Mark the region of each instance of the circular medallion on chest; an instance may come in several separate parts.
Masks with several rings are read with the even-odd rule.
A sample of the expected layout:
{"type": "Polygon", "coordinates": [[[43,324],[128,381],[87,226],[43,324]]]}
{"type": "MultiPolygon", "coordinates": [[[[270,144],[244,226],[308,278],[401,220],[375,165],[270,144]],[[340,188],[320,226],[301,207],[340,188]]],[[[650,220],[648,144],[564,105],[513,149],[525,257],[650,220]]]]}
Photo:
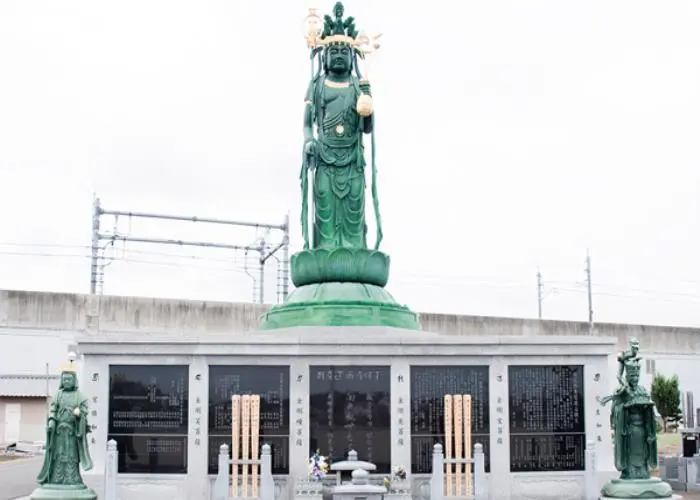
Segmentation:
{"type": "Polygon", "coordinates": [[[335,129],[336,133],[338,136],[342,136],[344,133],[345,129],[343,124],[338,124],[335,129]]]}

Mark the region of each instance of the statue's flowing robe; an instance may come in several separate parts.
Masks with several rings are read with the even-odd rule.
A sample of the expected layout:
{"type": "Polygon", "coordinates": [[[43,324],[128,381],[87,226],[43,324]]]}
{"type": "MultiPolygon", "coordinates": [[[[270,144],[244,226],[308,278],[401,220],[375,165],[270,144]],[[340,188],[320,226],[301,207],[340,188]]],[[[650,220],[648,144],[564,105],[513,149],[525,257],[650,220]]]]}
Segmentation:
{"type": "Polygon", "coordinates": [[[648,471],[658,466],[658,453],[656,437],[656,424],[653,404],[647,395],[639,393],[632,397],[617,400],[613,407],[611,418],[614,431],[615,465],[616,469],[622,472],[622,478],[641,479],[649,477],[648,471]],[[633,425],[630,418],[633,407],[641,416],[642,425],[633,425]]]}
{"type": "Polygon", "coordinates": [[[87,434],[89,430],[87,420],[87,399],[78,391],[66,391],[59,389],[55,399],[50,406],[48,422],[54,422],[54,427],[47,428],[46,449],[42,468],[37,478],[38,484],[60,484],[69,485],[82,483],[79,464],[86,470],[90,470],[93,464],[88,450],[87,434]],[[80,408],[80,414],[77,418],[74,413],[75,408],[80,408]]]}
{"type": "Polygon", "coordinates": [[[314,122],[317,128],[317,150],[313,191],[314,207],[314,218],[312,247],[329,249],[339,247],[366,248],[365,196],[364,151],[362,142],[363,120],[356,111],[357,99],[361,92],[357,78],[353,76],[348,87],[341,88],[327,84],[324,75],[311,82],[306,99],[312,102],[314,122]]]}

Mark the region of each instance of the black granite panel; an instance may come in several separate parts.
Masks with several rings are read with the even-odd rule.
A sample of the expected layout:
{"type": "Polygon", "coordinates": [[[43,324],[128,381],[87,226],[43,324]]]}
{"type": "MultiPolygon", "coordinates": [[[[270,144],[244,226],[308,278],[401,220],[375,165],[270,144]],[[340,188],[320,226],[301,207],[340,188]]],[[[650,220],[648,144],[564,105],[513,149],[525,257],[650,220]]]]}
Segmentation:
{"type": "Polygon", "coordinates": [[[311,366],[310,371],[310,455],[317,449],[324,455],[331,457],[332,462],[344,460],[351,449],[357,451],[359,458],[376,464],[378,473],[390,473],[391,465],[390,370],[390,366],[311,366]]]}
{"type": "Polygon", "coordinates": [[[415,474],[431,473],[432,464],[432,446],[437,443],[444,444],[444,396],[450,394],[469,394],[472,398],[472,444],[480,443],[484,446],[486,472],[490,471],[489,448],[490,419],[489,414],[489,366],[452,366],[448,365],[432,366],[415,365],[411,367],[411,406],[412,456],[411,471],[415,474]]]}
{"type": "Polygon", "coordinates": [[[189,367],[184,365],[110,365],[109,412],[108,433],[116,435],[136,434],[149,435],[155,434],[184,435],[188,434],[188,401],[189,367]]]}
{"type": "Polygon", "coordinates": [[[134,474],[187,474],[187,436],[137,435],[114,435],[108,435],[108,440],[113,439],[117,442],[118,456],[118,472],[134,474]]]}
{"type": "Polygon", "coordinates": [[[521,366],[511,365],[509,369],[509,407],[511,472],[568,471],[584,470],[585,430],[585,421],[583,365],[551,365],[521,366]]]}
{"type": "Polygon", "coordinates": [[[232,413],[231,396],[236,394],[240,395],[253,394],[260,395],[260,447],[265,443],[271,444],[273,455],[273,473],[286,474],[289,470],[290,403],[289,399],[290,387],[289,380],[290,368],[286,365],[211,365],[209,369],[209,433],[208,466],[210,474],[215,474],[218,466],[219,445],[225,444],[231,445],[231,417],[232,413]]]}

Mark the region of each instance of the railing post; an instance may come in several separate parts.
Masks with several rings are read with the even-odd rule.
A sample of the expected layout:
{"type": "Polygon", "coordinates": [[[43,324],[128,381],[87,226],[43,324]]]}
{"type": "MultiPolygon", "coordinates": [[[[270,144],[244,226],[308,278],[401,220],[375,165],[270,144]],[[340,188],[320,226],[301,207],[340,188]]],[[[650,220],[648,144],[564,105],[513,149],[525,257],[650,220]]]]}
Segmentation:
{"type": "Polygon", "coordinates": [[[271,448],[269,444],[265,444],[262,446],[261,459],[260,458],[261,464],[260,491],[260,495],[259,500],[274,500],[274,482],[272,474],[272,461],[271,448]]]}
{"type": "Polygon", "coordinates": [[[485,470],[485,459],[483,449],[483,445],[479,443],[474,444],[473,465],[473,470],[474,478],[473,482],[474,488],[474,496],[475,500],[485,500],[487,497],[485,470]]]}
{"type": "Polygon", "coordinates": [[[115,440],[112,439],[107,442],[106,452],[105,471],[104,496],[104,500],[117,500],[117,489],[118,455],[117,444],[115,440]]]}
{"type": "Polygon", "coordinates": [[[439,443],[434,445],[433,449],[432,466],[432,473],[430,485],[430,500],[443,500],[445,488],[443,447],[439,443]]]}
{"type": "Polygon", "coordinates": [[[586,443],[585,454],[585,500],[598,500],[600,491],[598,485],[596,468],[595,451],[595,441],[589,441],[586,443]]]}
{"type": "Polygon", "coordinates": [[[658,458],[659,478],[663,480],[664,481],[668,481],[667,466],[666,460],[666,456],[662,455],[658,458]]]}
{"type": "Polygon", "coordinates": [[[229,496],[229,480],[230,472],[229,467],[231,462],[229,458],[229,449],[228,445],[224,444],[220,446],[220,451],[218,459],[218,466],[217,477],[214,486],[214,500],[226,500],[229,496]]]}
{"type": "Polygon", "coordinates": [[[694,492],[699,490],[698,485],[698,458],[697,456],[689,458],[687,463],[686,470],[687,471],[686,476],[686,491],[690,492],[694,492]]]}

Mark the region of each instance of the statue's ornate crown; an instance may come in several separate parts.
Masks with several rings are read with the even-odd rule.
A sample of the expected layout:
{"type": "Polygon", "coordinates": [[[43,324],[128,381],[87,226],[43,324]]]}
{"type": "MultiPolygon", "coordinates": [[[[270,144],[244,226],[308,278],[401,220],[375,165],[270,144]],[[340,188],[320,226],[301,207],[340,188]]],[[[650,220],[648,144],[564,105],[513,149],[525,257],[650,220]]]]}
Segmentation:
{"type": "Polygon", "coordinates": [[[357,40],[358,32],[355,27],[355,22],[353,17],[349,17],[343,20],[344,8],[342,2],[337,2],[334,7],[333,11],[335,19],[328,15],[324,15],[324,26],[319,45],[327,46],[338,45],[344,45],[354,47],[361,43],[357,40]]]}
{"type": "Polygon", "coordinates": [[[60,373],[77,373],[77,368],[74,360],[70,360],[61,364],[59,368],[60,373]]]}

